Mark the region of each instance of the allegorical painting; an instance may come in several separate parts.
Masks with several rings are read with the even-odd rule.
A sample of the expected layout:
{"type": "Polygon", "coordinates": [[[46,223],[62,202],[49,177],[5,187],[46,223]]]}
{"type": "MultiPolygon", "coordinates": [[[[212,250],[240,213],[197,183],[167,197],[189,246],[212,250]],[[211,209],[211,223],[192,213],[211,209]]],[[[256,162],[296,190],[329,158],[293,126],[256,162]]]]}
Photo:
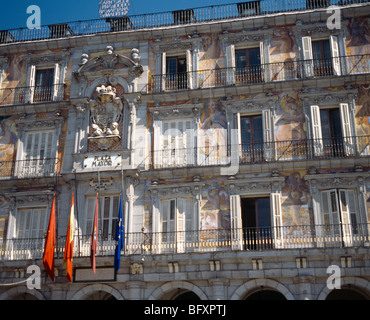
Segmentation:
{"type": "Polygon", "coordinates": [[[297,171],[285,174],[285,183],[282,189],[282,218],[283,226],[289,226],[286,230],[285,236],[294,238],[298,237],[302,237],[302,235],[309,235],[312,226],[314,222],[312,211],[312,199],[311,199],[308,185],[304,178],[306,171],[297,171]]]}

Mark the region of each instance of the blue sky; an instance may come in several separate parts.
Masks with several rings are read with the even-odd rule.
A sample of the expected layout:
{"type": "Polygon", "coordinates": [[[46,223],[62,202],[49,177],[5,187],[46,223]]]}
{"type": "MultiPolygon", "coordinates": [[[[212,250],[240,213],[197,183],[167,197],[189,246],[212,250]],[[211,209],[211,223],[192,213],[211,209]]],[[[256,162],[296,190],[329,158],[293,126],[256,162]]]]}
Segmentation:
{"type": "MultiPolygon", "coordinates": [[[[0,12],[0,30],[26,27],[26,23],[29,16],[26,12],[28,6],[33,5],[39,6],[41,10],[41,24],[46,25],[55,23],[94,19],[98,19],[99,0],[20,0],[6,1],[2,0],[0,12]]],[[[129,15],[177,10],[181,9],[198,7],[230,3],[242,2],[242,0],[190,0],[185,1],[179,0],[130,0],[130,8],[129,15]]]]}

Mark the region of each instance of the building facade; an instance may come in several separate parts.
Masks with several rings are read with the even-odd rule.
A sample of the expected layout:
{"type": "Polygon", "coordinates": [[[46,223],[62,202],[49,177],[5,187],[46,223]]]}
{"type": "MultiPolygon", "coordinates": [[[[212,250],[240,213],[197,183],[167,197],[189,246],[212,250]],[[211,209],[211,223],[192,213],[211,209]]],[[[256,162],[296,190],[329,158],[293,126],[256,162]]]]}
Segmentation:
{"type": "Polygon", "coordinates": [[[183,10],[158,14],[52,25],[34,31],[6,30],[0,32],[0,299],[82,300],[87,299],[161,300],[188,299],[216,300],[269,299],[309,300],[370,298],[370,162],[370,59],[370,7],[367,1],[296,1],[297,7],[286,7],[271,1],[254,1],[228,5],[183,10]],[[54,193],[56,197],[57,237],[55,255],[55,282],[51,281],[42,266],[45,236],[54,193]],[[75,199],[73,282],[66,280],[63,257],[73,191],[75,199]],[[116,273],[113,267],[116,228],[120,198],[123,208],[125,239],[120,268],[116,273]],[[90,241],[97,194],[99,206],[98,244],[95,274],[90,267],[90,241]],[[33,290],[26,286],[30,265],[40,266],[42,287],[33,290]],[[333,13],[326,9],[330,3],[339,5],[340,27],[328,23],[333,13]],[[327,283],[333,266],[339,268],[340,289],[334,289],[327,283]]]}

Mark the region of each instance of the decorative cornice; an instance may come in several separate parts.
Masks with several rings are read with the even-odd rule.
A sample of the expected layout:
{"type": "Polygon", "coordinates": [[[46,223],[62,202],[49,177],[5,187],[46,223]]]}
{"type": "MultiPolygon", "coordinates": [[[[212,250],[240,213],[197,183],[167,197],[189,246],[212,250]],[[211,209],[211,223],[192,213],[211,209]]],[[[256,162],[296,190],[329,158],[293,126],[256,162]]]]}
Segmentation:
{"type": "Polygon", "coordinates": [[[303,100],[306,104],[315,105],[327,105],[335,103],[338,104],[342,102],[351,103],[357,98],[358,93],[358,89],[350,89],[348,90],[336,91],[331,93],[327,91],[324,92],[316,90],[317,91],[304,91],[298,94],[298,97],[303,100]]]}
{"type": "Polygon", "coordinates": [[[30,51],[28,55],[21,57],[25,61],[26,65],[48,65],[56,63],[60,63],[67,64],[69,58],[70,58],[71,54],[69,51],[65,50],[62,52],[49,52],[46,54],[35,54],[31,52],[30,51]]]}
{"type": "Polygon", "coordinates": [[[201,111],[203,108],[203,104],[188,104],[184,105],[169,106],[161,107],[157,107],[149,108],[149,112],[151,113],[154,120],[168,119],[179,118],[183,118],[185,117],[190,118],[197,117],[200,115],[201,111]]]}
{"type": "Polygon", "coordinates": [[[235,113],[246,113],[250,112],[261,111],[264,109],[271,109],[275,107],[276,100],[277,102],[278,100],[278,96],[266,96],[266,97],[254,99],[252,100],[226,99],[228,100],[221,101],[222,106],[224,106],[226,110],[231,111],[235,113]]]}
{"type": "Polygon", "coordinates": [[[205,185],[204,183],[194,182],[189,182],[185,183],[181,183],[181,186],[176,184],[172,186],[167,184],[155,184],[147,187],[150,192],[151,192],[151,196],[154,197],[163,198],[183,196],[195,196],[201,193],[202,189],[205,185]]]}
{"type": "Polygon", "coordinates": [[[240,179],[236,179],[225,181],[225,185],[227,186],[228,191],[230,195],[258,193],[269,193],[281,190],[282,186],[285,181],[285,177],[273,177],[259,177],[240,179]]]}
{"type": "Polygon", "coordinates": [[[199,48],[200,45],[203,39],[196,35],[192,35],[194,36],[187,38],[189,39],[183,39],[175,38],[174,40],[166,41],[162,41],[158,38],[152,45],[152,49],[154,53],[171,52],[190,50],[199,48]]]}

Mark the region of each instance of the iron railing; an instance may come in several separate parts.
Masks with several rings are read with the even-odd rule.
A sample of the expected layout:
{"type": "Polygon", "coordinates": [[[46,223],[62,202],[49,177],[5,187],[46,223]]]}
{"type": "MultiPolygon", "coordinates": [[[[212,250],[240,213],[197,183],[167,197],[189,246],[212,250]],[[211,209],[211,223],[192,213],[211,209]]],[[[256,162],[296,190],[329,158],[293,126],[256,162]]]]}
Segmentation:
{"type": "Polygon", "coordinates": [[[16,105],[34,103],[39,103],[57,101],[62,101],[64,98],[64,84],[57,84],[59,85],[43,86],[21,87],[0,89],[0,106],[11,105],[16,105]]]}
{"type": "Polygon", "coordinates": [[[370,156],[370,136],[353,136],[355,137],[294,140],[267,142],[261,142],[237,145],[219,145],[215,144],[208,146],[201,147],[158,150],[152,151],[149,161],[150,169],[173,168],[205,166],[216,166],[229,165],[232,163],[249,164],[270,162],[289,161],[323,160],[338,159],[352,157],[363,157],[370,156]]]}
{"type": "Polygon", "coordinates": [[[0,161],[0,180],[11,179],[37,178],[48,177],[53,177],[57,175],[60,169],[59,165],[60,165],[58,158],[30,158],[30,159],[11,161],[0,161]]]}
{"type": "Polygon", "coordinates": [[[163,27],[226,20],[247,17],[261,16],[269,14],[298,11],[303,11],[315,9],[325,8],[331,5],[336,5],[341,7],[356,4],[367,3],[368,0],[296,0],[292,1],[282,0],[256,0],[254,1],[246,1],[239,3],[227,4],[156,13],[145,14],[120,17],[63,23],[54,24],[32,29],[26,28],[20,28],[0,31],[0,44],[4,44],[29,41],[34,41],[48,39],[68,38],[76,36],[80,36],[121,31],[149,29],[163,27]]]}
{"type": "Polygon", "coordinates": [[[226,86],[233,85],[241,85],[258,84],[266,82],[297,80],[345,75],[353,75],[370,73],[370,54],[364,54],[362,55],[356,55],[346,56],[329,59],[299,60],[297,61],[291,60],[283,62],[275,62],[266,64],[252,65],[241,68],[223,68],[211,70],[202,70],[191,72],[187,72],[172,74],[168,74],[152,75],[150,82],[150,92],[172,91],[226,86]]]}
{"type": "MultiPolygon", "coordinates": [[[[218,229],[177,232],[167,232],[147,233],[141,232],[125,234],[125,239],[121,255],[145,255],[198,252],[226,251],[237,250],[260,251],[305,248],[327,248],[360,247],[370,246],[370,225],[357,223],[356,225],[346,225],[342,224],[332,225],[300,225],[276,227],[243,228],[239,229],[218,229]]],[[[45,242],[45,238],[35,239],[10,239],[3,241],[0,247],[0,260],[42,259],[45,242]]],[[[90,256],[91,235],[80,236],[74,235],[74,258],[90,256]]],[[[97,256],[114,256],[116,243],[113,235],[106,237],[98,235],[97,256]]],[[[64,253],[66,236],[60,236],[56,238],[55,258],[63,259],[64,253]]]]}

